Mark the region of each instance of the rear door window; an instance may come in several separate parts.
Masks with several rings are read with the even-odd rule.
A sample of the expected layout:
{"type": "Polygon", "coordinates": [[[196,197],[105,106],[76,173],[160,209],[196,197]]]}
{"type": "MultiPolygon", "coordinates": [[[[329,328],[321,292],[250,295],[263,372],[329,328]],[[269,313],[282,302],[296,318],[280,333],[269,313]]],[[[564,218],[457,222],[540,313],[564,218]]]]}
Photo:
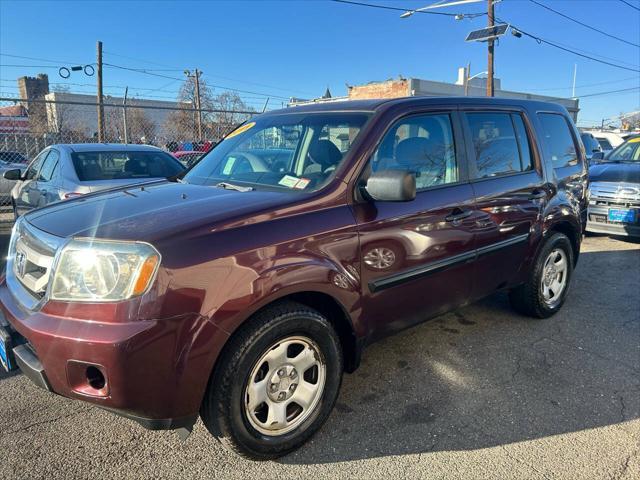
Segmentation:
{"type": "Polygon", "coordinates": [[[474,177],[479,179],[529,171],[533,169],[529,140],[523,120],[520,114],[495,112],[488,113],[467,113],[466,116],[476,160],[474,177]]]}
{"type": "Polygon", "coordinates": [[[578,164],[577,149],[569,125],[563,115],[550,113],[539,113],[538,116],[542,125],[544,142],[554,168],[561,168],[569,166],[578,164]]]}
{"type": "Polygon", "coordinates": [[[57,150],[52,149],[48,155],[38,175],[38,181],[48,182],[55,177],[57,171],[59,160],[59,154],[57,150]]]}

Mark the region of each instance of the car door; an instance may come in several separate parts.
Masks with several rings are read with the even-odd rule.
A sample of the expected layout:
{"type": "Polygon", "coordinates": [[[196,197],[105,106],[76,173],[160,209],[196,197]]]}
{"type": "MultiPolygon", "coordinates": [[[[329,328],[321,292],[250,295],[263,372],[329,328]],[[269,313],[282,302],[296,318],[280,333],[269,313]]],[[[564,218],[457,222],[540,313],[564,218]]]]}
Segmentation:
{"type": "Polygon", "coordinates": [[[14,192],[13,196],[17,214],[21,215],[34,208],[33,205],[36,205],[40,195],[37,184],[37,176],[51,149],[45,149],[34,159],[28,167],[23,177],[14,188],[14,192]]]}
{"type": "Polygon", "coordinates": [[[545,182],[542,164],[532,141],[531,130],[524,112],[517,110],[482,110],[462,111],[463,125],[466,133],[469,162],[469,176],[476,200],[473,218],[477,256],[474,267],[473,298],[482,297],[513,282],[526,255],[532,232],[542,212],[543,207],[549,195],[549,188],[545,182]]]}
{"type": "Polygon", "coordinates": [[[37,181],[38,197],[36,203],[32,205],[35,209],[60,200],[60,177],[59,179],[60,152],[56,149],[52,147],[37,176],[37,181]]]}
{"type": "Polygon", "coordinates": [[[474,204],[472,188],[466,179],[465,154],[459,120],[454,110],[411,114],[394,122],[381,139],[359,183],[366,183],[367,172],[394,169],[399,169],[415,173],[417,189],[416,198],[408,202],[361,201],[354,204],[354,212],[359,232],[361,257],[361,278],[363,287],[363,314],[374,337],[382,336],[464,303],[470,293],[474,243],[473,225],[468,220],[474,204]]]}

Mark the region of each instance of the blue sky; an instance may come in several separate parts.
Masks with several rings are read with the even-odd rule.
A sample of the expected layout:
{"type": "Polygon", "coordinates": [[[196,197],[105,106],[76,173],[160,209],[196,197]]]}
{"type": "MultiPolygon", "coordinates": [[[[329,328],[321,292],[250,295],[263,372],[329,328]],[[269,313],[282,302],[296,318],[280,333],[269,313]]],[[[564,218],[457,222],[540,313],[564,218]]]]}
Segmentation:
{"type": "MultiPolygon", "coordinates": [[[[121,66],[155,70],[157,74],[181,79],[183,68],[201,68],[207,83],[250,91],[242,95],[256,109],[269,93],[274,107],[290,96],[319,97],[328,85],[334,95],[345,95],[345,83],[356,84],[402,76],[454,82],[458,67],[470,62],[473,73],[486,70],[486,46],[463,41],[469,31],[486,25],[486,17],[457,21],[450,17],[422,15],[400,20],[399,12],[321,1],[115,1],[109,2],[0,0],[0,53],[54,60],[49,62],[0,56],[0,94],[16,94],[15,77],[47,72],[51,82],[86,84],[69,86],[72,91],[94,92],[95,78],[75,73],[66,81],[57,76],[57,66],[95,63],[96,40],[104,41],[104,61],[121,66]],[[5,66],[16,65],[49,65],[56,68],[5,66]]],[[[532,39],[505,36],[496,49],[496,73],[504,89],[571,97],[572,70],[577,63],[577,96],[640,86],[639,73],[604,65],[538,43],[532,39]]],[[[582,27],[526,0],[504,0],[496,5],[496,15],[532,34],[636,70],[640,69],[640,49],[582,27]]],[[[617,0],[537,0],[583,22],[636,44],[640,43],[640,12],[617,0]]],[[[104,83],[108,94],[121,95],[126,84],[132,93],[147,96],[174,98],[180,81],[105,66],[104,83]]],[[[640,108],[640,90],[581,99],[580,124],[590,123],[640,108]]],[[[431,3],[408,0],[369,1],[369,3],[415,8],[431,3]]],[[[485,11],[486,2],[438,10],[451,13],[485,11]]],[[[640,7],[639,0],[626,0],[640,7]]]]}

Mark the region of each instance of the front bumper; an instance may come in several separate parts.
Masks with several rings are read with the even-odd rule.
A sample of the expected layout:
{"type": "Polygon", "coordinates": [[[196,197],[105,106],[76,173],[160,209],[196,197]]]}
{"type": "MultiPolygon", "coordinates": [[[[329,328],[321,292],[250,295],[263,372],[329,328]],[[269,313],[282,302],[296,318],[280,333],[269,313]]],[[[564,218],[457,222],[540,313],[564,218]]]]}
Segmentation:
{"type": "Polygon", "coordinates": [[[26,310],[15,299],[4,281],[0,284],[0,321],[19,341],[13,351],[16,362],[25,375],[37,385],[56,394],[89,402],[136,421],[148,429],[167,429],[190,428],[196,420],[212,366],[219,349],[217,344],[227,338],[211,323],[194,313],[163,320],[143,320],[120,322],[116,318],[109,322],[82,320],[26,310]],[[105,384],[91,386],[88,367],[99,370],[104,376],[105,384]]]}
{"type": "MultiPolygon", "coordinates": [[[[635,237],[640,237],[640,223],[636,222],[635,224],[619,223],[607,222],[607,218],[609,207],[605,206],[596,206],[590,205],[588,209],[586,231],[594,233],[635,237]]],[[[637,213],[636,219],[640,217],[640,213],[637,213]]]]}

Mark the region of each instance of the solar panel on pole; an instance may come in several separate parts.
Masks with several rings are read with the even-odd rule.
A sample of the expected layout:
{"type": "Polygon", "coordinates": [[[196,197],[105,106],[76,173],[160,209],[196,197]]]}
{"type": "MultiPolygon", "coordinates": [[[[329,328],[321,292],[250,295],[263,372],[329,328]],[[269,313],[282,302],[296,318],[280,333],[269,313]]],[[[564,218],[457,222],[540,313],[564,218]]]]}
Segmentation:
{"type": "Polygon", "coordinates": [[[470,32],[467,37],[465,41],[487,41],[496,38],[505,34],[509,26],[508,24],[501,24],[481,29],[470,32]]]}

